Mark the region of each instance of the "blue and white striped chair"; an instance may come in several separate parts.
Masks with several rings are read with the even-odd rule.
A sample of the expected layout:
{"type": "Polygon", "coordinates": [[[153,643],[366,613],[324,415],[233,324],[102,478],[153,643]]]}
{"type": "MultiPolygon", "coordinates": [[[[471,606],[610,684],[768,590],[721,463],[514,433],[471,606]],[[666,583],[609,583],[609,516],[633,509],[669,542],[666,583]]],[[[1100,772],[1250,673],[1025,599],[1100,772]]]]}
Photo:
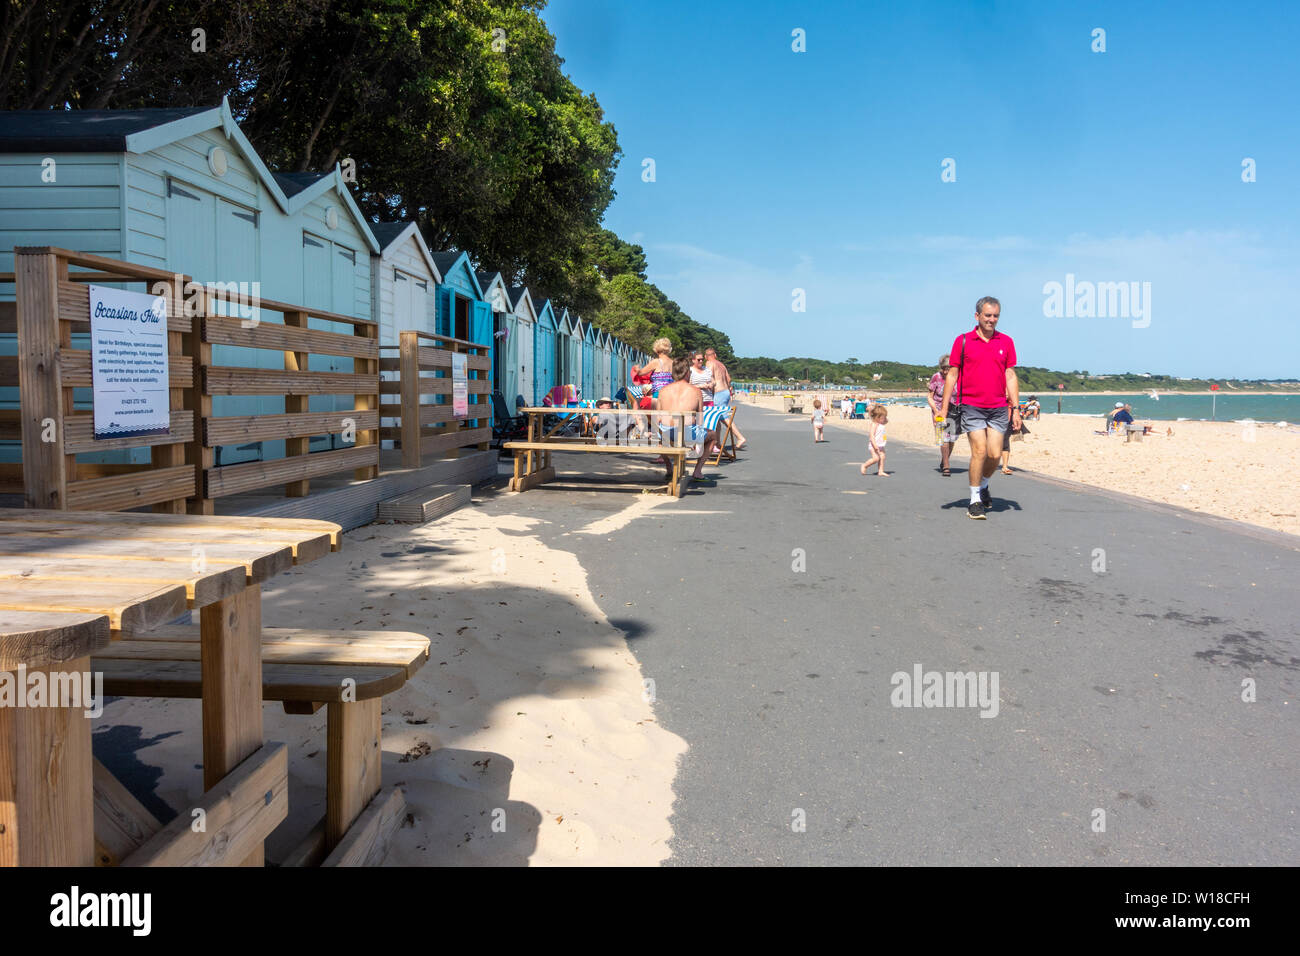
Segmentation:
{"type": "Polygon", "coordinates": [[[706,407],[701,421],[715,431],[717,443],[717,452],[712,464],[717,466],[724,456],[730,461],[736,460],[735,439],[732,427],[736,407],[731,405],[706,407]]]}

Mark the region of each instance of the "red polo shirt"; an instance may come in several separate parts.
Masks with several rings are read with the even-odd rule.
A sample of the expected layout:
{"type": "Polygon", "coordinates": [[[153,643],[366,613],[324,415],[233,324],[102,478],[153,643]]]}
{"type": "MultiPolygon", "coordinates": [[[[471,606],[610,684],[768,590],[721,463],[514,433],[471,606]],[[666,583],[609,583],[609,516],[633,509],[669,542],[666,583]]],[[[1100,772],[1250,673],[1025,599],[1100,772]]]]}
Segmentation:
{"type": "Polygon", "coordinates": [[[1016,354],[1011,336],[995,331],[992,338],[986,342],[980,337],[977,328],[958,336],[954,341],[949,356],[949,361],[959,368],[958,386],[950,400],[953,405],[959,403],[984,408],[995,408],[1008,406],[1005,371],[1016,366],[1016,354]],[[963,342],[965,351],[963,360],[963,342]]]}

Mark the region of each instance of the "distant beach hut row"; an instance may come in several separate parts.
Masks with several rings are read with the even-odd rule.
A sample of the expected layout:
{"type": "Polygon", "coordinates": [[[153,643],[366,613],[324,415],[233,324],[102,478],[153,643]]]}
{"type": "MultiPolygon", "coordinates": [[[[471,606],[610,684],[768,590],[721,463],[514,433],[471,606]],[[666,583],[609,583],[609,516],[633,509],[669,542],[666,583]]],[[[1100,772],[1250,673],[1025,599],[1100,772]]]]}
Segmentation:
{"type": "MultiPolygon", "coordinates": [[[[553,385],[574,383],[587,399],[614,393],[628,381],[628,367],[648,357],[561,308],[526,284],[508,287],[501,273],[476,270],[466,251],[431,251],[414,222],[367,222],[351,195],[340,165],[326,172],[274,172],[261,160],[224,101],[217,107],[192,109],[0,111],[0,273],[14,269],[14,246],[57,246],[186,274],[201,283],[256,283],[260,296],[378,322],[381,346],[397,346],[400,331],[415,330],[491,345],[493,385],[512,407],[518,399],[535,406],[553,385]]],[[[277,396],[218,396],[217,415],[265,414],[283,411],[277,396]]],[[[222,364],[271,368],[280,357],[268,350],[216,345],[214,360],[222,364]]],[[[282,441],[222,449],[224,465],[283,456],[282,441]]],[[[312,355],[311,371],[352,371],[350,358],[312,355]]],[[[340,396],[311,396],[310,411],[333,411],[340,396]]],[[[17,388],[0,388],[0,407],[17,408],[17,388]]],[[[311,450],[328,449],[339,436],[318,436],[311,450]]],[[[337,323],[313,319],[312,326],[335,332],[337,323]]],[[[13,301],[13,287],[2,287],[0,300],[13,301]]],[[[14,355],[12,334],[0,346],[14,355]]],[[[148,456],[145,448],[123,454],[148,456]]]]}

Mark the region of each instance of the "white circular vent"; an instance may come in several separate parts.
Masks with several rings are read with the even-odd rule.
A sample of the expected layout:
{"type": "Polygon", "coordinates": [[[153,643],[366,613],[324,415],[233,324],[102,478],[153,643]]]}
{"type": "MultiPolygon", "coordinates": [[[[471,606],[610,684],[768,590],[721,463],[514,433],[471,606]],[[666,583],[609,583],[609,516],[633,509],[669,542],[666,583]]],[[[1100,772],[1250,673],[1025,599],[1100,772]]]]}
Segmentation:
{"type": "Polygon", "coordinates": [[[207,161],[211,172],[218,177],[224,177],[228,169],[228,162],[225,150],[221,146],[216,146],[210,150],[207,157],[207,161]]]}

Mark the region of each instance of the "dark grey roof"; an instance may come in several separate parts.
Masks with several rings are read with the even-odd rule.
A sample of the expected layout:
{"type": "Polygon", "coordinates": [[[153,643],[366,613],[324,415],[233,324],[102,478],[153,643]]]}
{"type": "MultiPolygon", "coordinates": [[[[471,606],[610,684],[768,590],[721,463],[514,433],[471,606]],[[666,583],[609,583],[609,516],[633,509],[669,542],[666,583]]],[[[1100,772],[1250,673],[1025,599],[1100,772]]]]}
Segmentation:
{"type": "MultiPolygon", "coordinates": [[[[512,286],[507,289],[507,294],[512,311],[517,309],[519,305],[523,295],[527,290],[527,286],[512,286]]],[[[536,302],[533,307],[536,308],[536,302]]]]}
{"type": "Polygon", "coordinates": [[[463,253],[453,250],[451,251],[438,251],[432,252],[432,257],[437,267],[439,273],[445,277],[446,274],[455,264],[459,260],[463,253]]]}
{"type": "Polygon", "coordinates": [[[313,185],[322,179],[333,174],[333,170],[325,172],[312,172],[272,173],[273,177],[287,197],[291,197],[313,185]]]}
{"type": "Polygon", "coordinates": [[[369,223],[371,230],[382,250],[392,244],[411,224],[410,222],[386,222],[384,223],[369,223]]]}
{"type": "Polygon", "coordinates": [[[0,111],[0,152],[11,153],[51,152],[121,152],[126,150],[126,136],[214,109],[212,107],[195,108],[120,110],[44,110],[0,111]]]}
{"type": "MultiPolygon", "coordinates": [[[[537,312],[542,312],[550,297],[543,295],[536,289],[528,286],[530,297],[537,312]]],[[[556,311],[554,303],[551,304],[553,313],[556,311]]],[[[560,318],[557,313],[556,318],[560,318]]]]}
{"type": "Polygon", "coordinates": [[[476,275],[481,288],[485,290],[494,280],[500,273],[496,271],[478,271],[476,275]]]}

